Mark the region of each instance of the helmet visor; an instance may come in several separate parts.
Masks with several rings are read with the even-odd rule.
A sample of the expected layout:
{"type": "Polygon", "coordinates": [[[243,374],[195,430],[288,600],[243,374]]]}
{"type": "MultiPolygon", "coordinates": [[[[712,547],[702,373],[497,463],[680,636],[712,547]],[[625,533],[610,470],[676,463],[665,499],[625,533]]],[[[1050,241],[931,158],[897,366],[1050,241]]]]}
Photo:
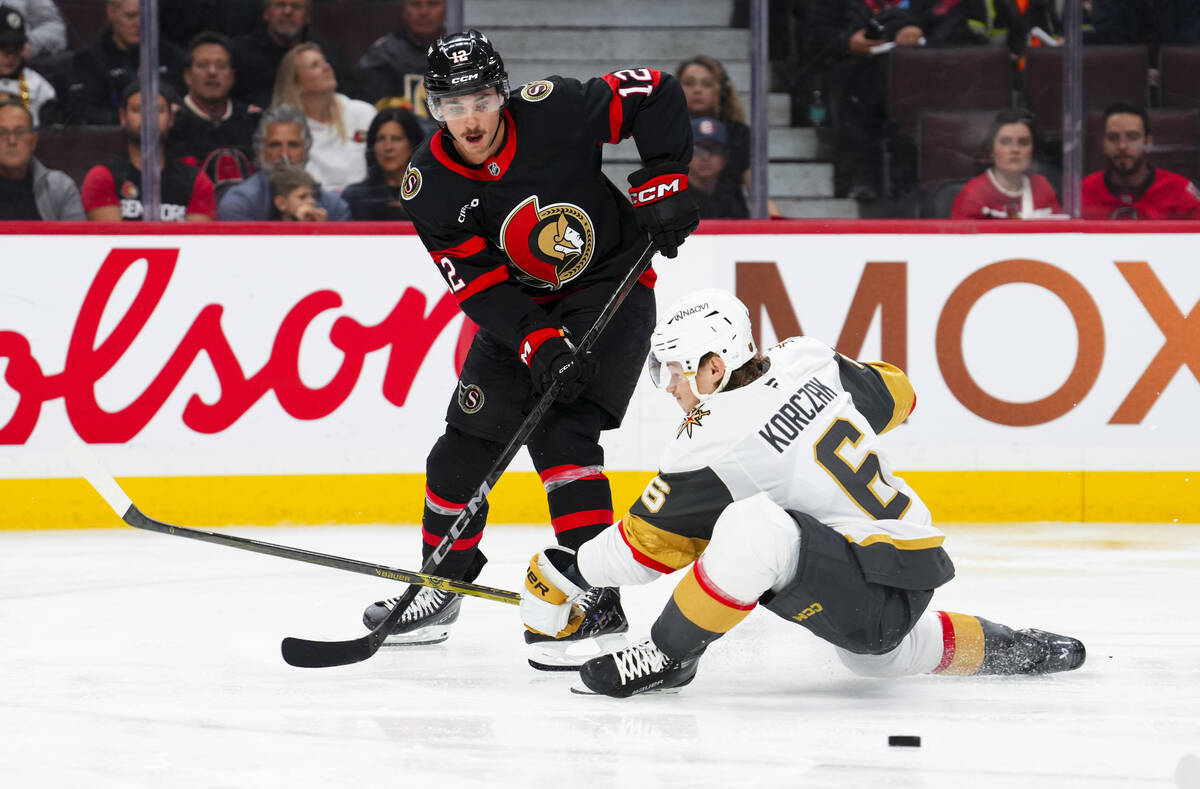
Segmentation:
{"type": "Polygon", "coordinates": [[[504,98],[496,87],[490,87],[485,89],[464,95],[451,96],[429,95],[427,101],[430,114],[437,123],[464,119],[473,114],[484,114],[499,111],[504,105],[504,98]]]}
{"type": "Polygon", "coordinates": [[[690,377],[694,376],[695,372],[685,372],[681,363],[676,361],[661,363],[652,353],[648,359],[648,371],[653,384],[659,389],[664,391],[685,381],[690,377]]]}

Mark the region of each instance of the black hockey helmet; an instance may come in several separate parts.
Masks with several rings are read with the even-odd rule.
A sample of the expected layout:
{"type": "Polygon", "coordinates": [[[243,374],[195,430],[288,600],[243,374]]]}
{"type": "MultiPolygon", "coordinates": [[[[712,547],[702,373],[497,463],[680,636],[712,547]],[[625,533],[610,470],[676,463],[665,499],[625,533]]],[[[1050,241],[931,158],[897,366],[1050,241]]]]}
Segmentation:
{"type": "Polygon", "coordinates": [[[427,65],[424,77],[424,85],[428,101],[432,103],[434,99],[469,94],[491,87],[498,87],[502,97],[507,100],[509,93],[508,76],[501,57],[484,34],[473,28],[462,32],[442,36],[431,45],[427,53],[427,65]]]}

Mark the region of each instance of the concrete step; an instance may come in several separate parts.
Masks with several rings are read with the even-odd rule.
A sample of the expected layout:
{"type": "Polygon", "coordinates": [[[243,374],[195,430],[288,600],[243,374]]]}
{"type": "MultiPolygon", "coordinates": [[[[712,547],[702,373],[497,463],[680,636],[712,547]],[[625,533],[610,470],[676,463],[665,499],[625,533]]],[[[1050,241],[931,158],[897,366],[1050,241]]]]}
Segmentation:
{"type": "Polygon", "coordinates": [[[812,198],[774,197],[773,200],[782,215],[788,218],[859,219],[858,203],[853,200],[829,198],[812,198]]]}
{"type": "Polygon", "coordinates": [[[582,28],[631,27],[663,27],[728,26],[732,18],[734,0],[658,0],[652,3],[638,3],[627,0],[500,0],[464,0],[463,16],[465,24],[470,27],[477,27],[490,35],[490,27],[511,26],[516,19],[529,26],[582,28]]]}
{"type": "MultiPolygon", "coordinates": [[[[818,140],[814,130],[810,128],[782,128],[768,128],[768,156],[771,162],[794,160],[811,161],[817,158],[818,140]]],[[[634,140],[629,138],[614,146],[604,146],[604,162],[641,162],[634,140]]]]}
{"type": "Polygon", "coordinates": [[[528,18],[511,19],[506,26],[494,26],[485,31],[507,63],[531,59],[548,60],[602,57],[612,62],[635,64],[650,58],[678,62],[702,53],[722,61],[733,60],[745,61],[749,58],[750,36],[748,31],[724,27],[708,28],[689,28],[549,29],[532,27],[528,18]]]}

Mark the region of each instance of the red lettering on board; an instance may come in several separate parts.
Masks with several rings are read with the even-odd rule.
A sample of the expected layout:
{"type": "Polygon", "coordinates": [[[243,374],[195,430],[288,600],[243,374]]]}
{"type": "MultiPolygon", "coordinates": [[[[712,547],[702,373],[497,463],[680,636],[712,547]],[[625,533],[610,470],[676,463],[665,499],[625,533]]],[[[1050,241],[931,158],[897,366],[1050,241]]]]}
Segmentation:
{"type": "Polygon", "coordinates": [[[389,357],[382,385],[383,396],[392,404],[402,406],[434,341],[454,317],[460,314],[453,296],[447,292],[426,316],[426,295],[408,287],[388,316],[375,326],[365,326],[345,315],[335,319],[328,339],[344,355],[338,371],[328,383],[318,388],[307,387],[299,376],[299,354],[305,332],[317,315],[342,306],[342,297],[333,290],[321,290],[303,297],[282,320],[268,361],[248,378],[221,328],[222,305],[210,304],[203,307],[158,374],[128,406],[111,412],[98,405],[94,387],[112,370],[145,327],[165,293],[177,261],[179,249],[114,249],[102,264],[83,301],[71,336],[63,372],[46,376],[23,334],[0,330],[0,357],[9,359],[4,379],[19,398],[10,420],[0,428],[0,444],[23,444],[35,429],[43,403],[62,397],[72,426],[83,440],[94,443],[121,443],[135,437],[159,411],[201,352],[207,354],[218,380],[221,395],[210,404],[193,394],[183,410],[183,422],[197,432],[214,433],[228,428],[266,394],[273,390],[283,410],[296,419],[312,420],[326,416],[342,404],[356,385],[367,354],[388,347],[389,357]],[[148,264],[146,276],[128,309],[106,338],[97,337],[101,318],[119,280],[135,262],[145,259],[148,264]]]}

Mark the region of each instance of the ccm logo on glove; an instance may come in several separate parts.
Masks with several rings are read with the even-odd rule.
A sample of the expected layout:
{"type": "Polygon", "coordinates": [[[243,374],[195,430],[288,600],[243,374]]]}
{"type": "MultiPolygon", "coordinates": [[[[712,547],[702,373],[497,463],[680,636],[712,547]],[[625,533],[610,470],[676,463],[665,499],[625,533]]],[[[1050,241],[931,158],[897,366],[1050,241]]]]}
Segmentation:
{"type": "Polygon", "coordinates": [[[689,188],[687,174],[669,173],[654,178],[635,189],[628,190],[633,206],[646,205],[679,193],[689,188]]]}

